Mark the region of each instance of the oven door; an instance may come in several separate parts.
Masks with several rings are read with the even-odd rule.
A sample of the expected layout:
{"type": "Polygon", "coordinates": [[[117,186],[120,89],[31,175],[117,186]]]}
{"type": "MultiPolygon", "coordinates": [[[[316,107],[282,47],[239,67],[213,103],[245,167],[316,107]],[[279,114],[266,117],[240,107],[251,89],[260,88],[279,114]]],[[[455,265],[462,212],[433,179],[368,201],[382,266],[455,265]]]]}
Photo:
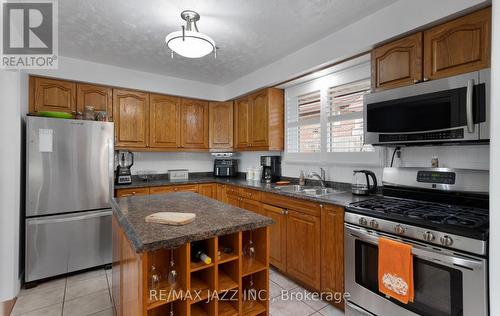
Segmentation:
{"type": "Polygon", "coordinates": [[[463,75],[426,82],[415,85],[369,94],[364,97],[365,113],[365,142],[369,144],[376,144],[434,143],[456,141],[478,141],[482,139],[489,139],[489,134],[485,137],[480,137],[480,131],[485,131],[484,127],[487,123],[487,98],[489,79],[486,75],[479,72],[473,72],[463,75]]]}
{"type": "Polygon", "coordinates": [[[405,239],[396,238],[390,235],[369,230],[349,224],[345,224],[345,290],[349,296],[346,308],[350,315],[368,315],[391,316],[412,315],[435,316],[482,316],[488,314],[487,291],[487,266],[486,259],[472,257],[443,249],[429,246],[405,239]],[[387,297],[378,291],[378,240],[381,236],[409,244],[413,246],[414,284],[414,303],[403,304],[396,300],[387,297]]]}

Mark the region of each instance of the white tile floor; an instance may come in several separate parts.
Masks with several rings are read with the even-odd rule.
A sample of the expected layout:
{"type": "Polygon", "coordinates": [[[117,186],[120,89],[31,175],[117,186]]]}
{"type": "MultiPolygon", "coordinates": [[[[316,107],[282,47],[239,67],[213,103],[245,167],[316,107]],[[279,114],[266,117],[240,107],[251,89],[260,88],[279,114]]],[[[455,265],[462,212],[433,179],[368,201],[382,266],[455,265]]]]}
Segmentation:
{"type": "MultiPolygon", "coordinates": [[[[111,300],[111,270],[100,269],[42,283],[35,288],[22,290],[14,307],[12,315],[35,316],[112,316],[113,312],[111,300]]],[[[303,288],[275,270],[270,271],[270,316],[342,316],[345,314],[325,302],[314,300],[308,300],[305,295],[296,296],[291,300],[286,300],[286,293],[306,292],[303,288]]]]}
{"type": "Polygon", "coordinates": [[[99,269],[83,273],[42,283],[31,289],[25,289],[21,290],[11,315],[36,316],[84,316],[88,315],[99,316],[114,316],[113,312],[110,293],[111,283],[111,270],[99,269]]]}

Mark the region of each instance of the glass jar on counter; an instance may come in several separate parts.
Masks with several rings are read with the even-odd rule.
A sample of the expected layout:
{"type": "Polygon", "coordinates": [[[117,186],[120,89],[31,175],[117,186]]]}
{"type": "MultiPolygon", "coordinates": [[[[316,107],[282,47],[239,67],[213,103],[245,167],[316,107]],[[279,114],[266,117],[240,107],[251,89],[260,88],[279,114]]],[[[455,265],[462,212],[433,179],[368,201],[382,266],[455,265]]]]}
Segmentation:
{"type": "Polygon", "coordinates": [[[95,110],[94,106],[86,106],[84,107],[83,118],[85,120],[95,120],[95,110]]]}

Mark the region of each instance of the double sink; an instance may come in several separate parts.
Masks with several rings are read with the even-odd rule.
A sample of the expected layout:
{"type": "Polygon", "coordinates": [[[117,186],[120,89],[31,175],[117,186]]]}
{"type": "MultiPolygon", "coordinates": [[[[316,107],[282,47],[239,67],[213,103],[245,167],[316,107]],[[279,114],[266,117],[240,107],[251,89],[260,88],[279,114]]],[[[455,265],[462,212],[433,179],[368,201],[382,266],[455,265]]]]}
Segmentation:
{"type": "Polygon", "coordinates": [[[286,185],[284,186],[277,186],[276,189],[280,191],[309,196],[318,197],[322,197],[328,195],[345,193],[345,191],[329,188],[325,188],[318,186],[312,186],[290,185],[286,185]]]}

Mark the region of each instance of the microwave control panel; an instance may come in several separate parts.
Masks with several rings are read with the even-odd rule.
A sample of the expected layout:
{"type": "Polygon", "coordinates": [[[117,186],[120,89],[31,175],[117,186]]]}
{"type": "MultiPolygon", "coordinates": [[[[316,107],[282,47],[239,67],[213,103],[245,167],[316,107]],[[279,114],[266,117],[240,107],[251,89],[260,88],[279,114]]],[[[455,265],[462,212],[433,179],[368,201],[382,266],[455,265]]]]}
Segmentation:
{"type": "Polygon", "coordinates": [[[379,142],[387,142],[410,141],[418,141],[441,140],[460,139],[464,139],[464,132],[463,128],[459,128],[461,129],[456,129],[444,131],[434,132],[421,133],[405,134],[379,134],[379,142]]]}

